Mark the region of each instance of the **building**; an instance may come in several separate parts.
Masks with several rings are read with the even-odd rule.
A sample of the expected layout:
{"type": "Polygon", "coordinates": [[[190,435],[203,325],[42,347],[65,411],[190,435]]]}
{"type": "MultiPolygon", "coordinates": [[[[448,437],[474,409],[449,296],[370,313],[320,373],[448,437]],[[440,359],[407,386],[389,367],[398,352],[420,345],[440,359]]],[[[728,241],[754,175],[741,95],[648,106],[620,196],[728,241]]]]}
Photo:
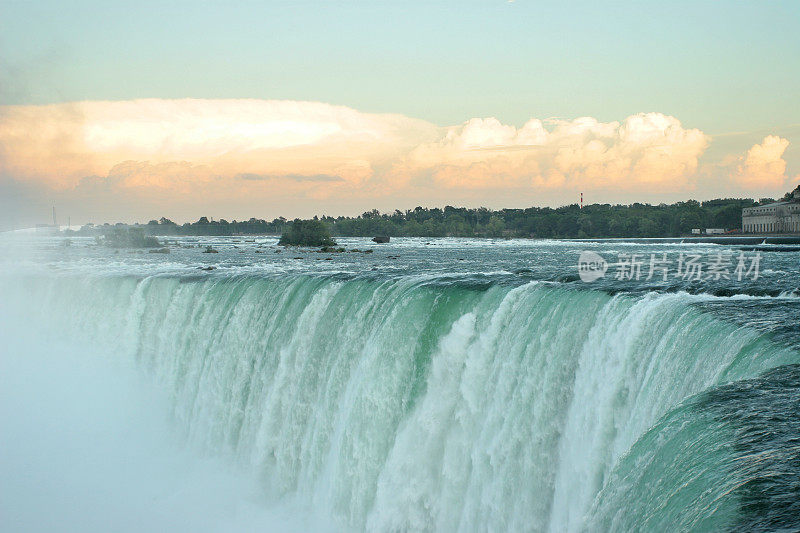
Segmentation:
{"type": "Polygon", "coordinates": [[[742,233],[800,233],[800,185],[793,192],[789,199],[759,206],[742,209],[742,233]]]}

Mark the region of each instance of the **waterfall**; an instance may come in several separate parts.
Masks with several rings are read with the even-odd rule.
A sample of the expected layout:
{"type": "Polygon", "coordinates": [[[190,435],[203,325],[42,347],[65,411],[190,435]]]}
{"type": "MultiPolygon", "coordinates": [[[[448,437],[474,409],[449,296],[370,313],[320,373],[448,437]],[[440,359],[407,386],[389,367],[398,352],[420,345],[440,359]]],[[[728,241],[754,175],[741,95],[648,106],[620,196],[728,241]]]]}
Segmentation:
{"type": "MultiPolygon", "coordinates": [[[[234,460],[262,480],[266,502],[289,497],[304,501],[345,529],[385,531],[424,530],[491,530],[576,531],[628,524],[623,486],[642,488],[631,454],[648,445],[649,461],[662,442],[657,433],[662,430],[673,436],[691,404],[711,390],[800,360],[798,354],[755,331],[718,319],[692,304],[705,297],[685,294],[614,295],[538,281],[523,285],[471,284],[428,276],[410,276],[383,280],[300,274],[274,277],[64,276],[32,276],[1,285],[4,298],[51,337],[91,339],[97,351],[130,361],[168,397],[170,421],[193,447],[234,460]]],[[[647,512],[675,515],[669,501],[647,512]]],[[[724,525],[735,519],[733,510],[718,521],[724,525]]],[[[658,490],[678,490],[666,481],[658,490]]],[[[720,504],[707,513],[728,509],[720,504]]]]}

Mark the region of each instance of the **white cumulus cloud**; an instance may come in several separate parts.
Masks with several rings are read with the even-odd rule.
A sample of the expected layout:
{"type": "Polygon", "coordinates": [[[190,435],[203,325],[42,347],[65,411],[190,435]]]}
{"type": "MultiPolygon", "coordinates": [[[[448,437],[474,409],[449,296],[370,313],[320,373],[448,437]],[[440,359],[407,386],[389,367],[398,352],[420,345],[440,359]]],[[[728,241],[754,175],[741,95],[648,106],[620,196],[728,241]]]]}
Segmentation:
{"type": "Polygon", "coordinates": [[[701,130],[684,128],[676,118],[657,113],[631,115],[622,122],[603,123],[591,117],[551,121],[546,126],[542,120],[532,119],[520,128],[503,124],[495,118],[473,119],[459,126],[449,128],[443,138],[435,142],[422,144],[410,153],[403,166],[405,173],[429,172],[435,181],[449,186],[470,187],[522,186],[552,188],[561,187],[589,189],[607,187],[634,189],[667,184],[672,188],[687,187],[697,168],[699,160],[710,140],[701,130]]]}
{"type": "Polygon", "coordinates": [[[782,157],[790,143],[787,139],[774,135],[769,135],[764,138],[762,142],[751,147],[739,162],[733,175],[735,182],[745,189],[750,190],[779,190],[785,186],[788,178],[786,174],[786,162],[782,157]]]}

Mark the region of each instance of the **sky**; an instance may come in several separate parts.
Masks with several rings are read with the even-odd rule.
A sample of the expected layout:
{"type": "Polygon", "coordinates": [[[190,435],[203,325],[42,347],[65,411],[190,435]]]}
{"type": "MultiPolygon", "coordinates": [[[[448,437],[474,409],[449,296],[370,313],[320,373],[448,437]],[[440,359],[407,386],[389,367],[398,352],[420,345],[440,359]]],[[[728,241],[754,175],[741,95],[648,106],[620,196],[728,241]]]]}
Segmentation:
{"type": "Polygon", "coordinates": [[[664,202],[721,197],[777,197],[800,182],[800,1],[553,2],[532,0],[464,2],[201,2],[0,1],[0,227],[43,222],[54,203],[75,222],[144,221],[162,216],[192,221],[202,216],[232,219],[356,214],[374,208],[388,210],[448,204],[497,208],[573,204],[583,191],[587,202],[664,202]]]}

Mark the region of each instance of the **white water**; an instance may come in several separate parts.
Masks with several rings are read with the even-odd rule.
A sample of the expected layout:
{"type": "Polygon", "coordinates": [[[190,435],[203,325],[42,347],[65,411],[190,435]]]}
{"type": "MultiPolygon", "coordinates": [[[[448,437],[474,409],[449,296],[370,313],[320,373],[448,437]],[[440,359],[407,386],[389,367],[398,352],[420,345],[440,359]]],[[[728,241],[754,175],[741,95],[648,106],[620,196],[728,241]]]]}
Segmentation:
{"type": "Polygon", "coordinates": [[[226,458],[201,453],[186,447],[165,415],[170,398],[142,376],[124,350],[103,350],[74,336],[65,337],[49,329],[53,325],[27,313],[11,313],[11,302],[5,300],[0,309],[0,525],[3,532],[169,532],[334,531],[331,523],[297,500],[287,499],[271,504],[264,501],[260,480],[226,458]]]}
{"type": "Polygon", "coordinates": [[[117,530],[248,530],[255,524],[278,530],[330,527],[377,530],[578,530],[592,527],[589,510],[615,464],[659,417],[688,397],[716,383],[751,375],[798,357],[751,332],[716,320],[689,306],[694,296],[652,294],[639,299],[532,284],[514,288],[494,286],[485,292],[457,286],[427,285],[413,279],[390,281],[341,281],[303,276],[274,280],[247,278],[211,281],[189,281],[165,277],[146,278],[55,276],[4,283],[5,308],[25,317],[25,325],[5,332],[4,374],[9,382],[3,401],[3,427],[11,427],[10,450],[2,461],[4,477],[33,475],[24,492],[3,484],[3,508],[14,510],[16,523],[47,525],[42,511],[60,500],[51,496],[61,489],[75,497],[50,511],[72,530],[101,529],[109,523],[117,530]],[[188,452],[174,444],[175,433],[189,440],[188,452]],[[143,380],[156,391],[142,402],[143,380]],[[29,345],[48,349],[28,360],[29,345]],[[75,449],[53,456],[65,441],[75,449]]]}

